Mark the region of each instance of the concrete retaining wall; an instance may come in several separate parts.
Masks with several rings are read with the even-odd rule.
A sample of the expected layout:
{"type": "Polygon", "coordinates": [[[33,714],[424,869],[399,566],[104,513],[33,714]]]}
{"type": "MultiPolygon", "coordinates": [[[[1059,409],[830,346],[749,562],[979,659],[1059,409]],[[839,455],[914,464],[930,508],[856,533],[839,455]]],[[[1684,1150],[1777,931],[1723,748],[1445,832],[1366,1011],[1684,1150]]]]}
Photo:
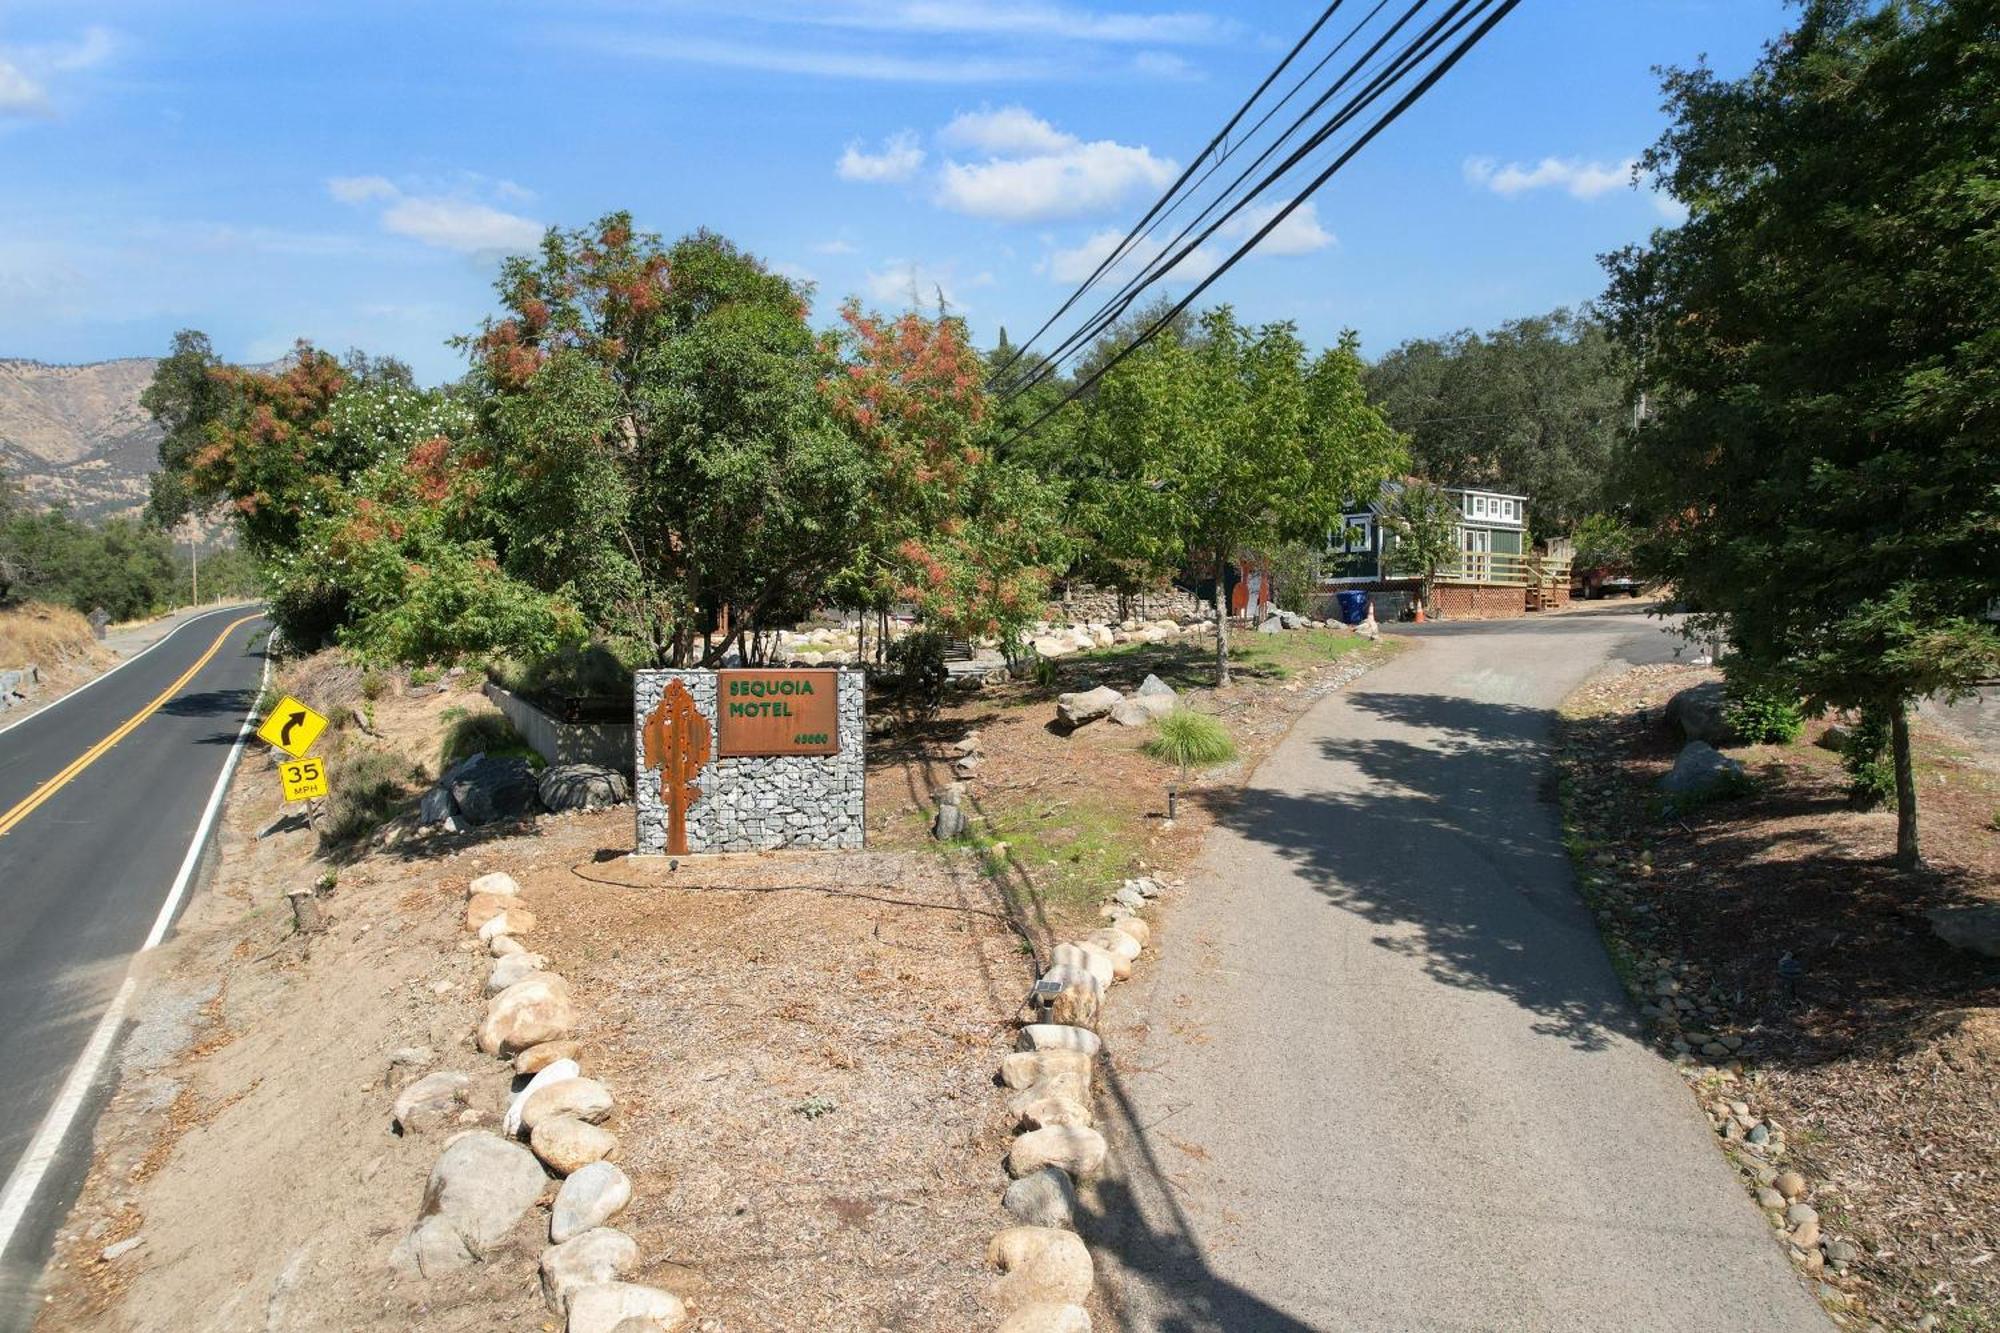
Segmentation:
{"type": "Polygon", "coordinates": [[[569,724],[553,718],[523,698],[489,681],[483,690],[519,732],[527,744],[551,764],[590,763],[630,772],[635,743],[633,726],[620,723],[569,724]]]}

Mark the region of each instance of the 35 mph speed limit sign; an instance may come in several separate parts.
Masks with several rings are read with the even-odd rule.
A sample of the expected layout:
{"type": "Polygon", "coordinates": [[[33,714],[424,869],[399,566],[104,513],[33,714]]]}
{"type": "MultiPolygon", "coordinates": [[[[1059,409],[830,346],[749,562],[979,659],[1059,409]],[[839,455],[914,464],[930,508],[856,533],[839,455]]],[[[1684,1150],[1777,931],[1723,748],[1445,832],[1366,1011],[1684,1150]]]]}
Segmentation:
{"type": "Polygon", "coordinates": [[[289,802],[324,798],[330,793],[330,786],[322,760],[314,757],[282,764],[280,770],[284,799],[289,802]]]}

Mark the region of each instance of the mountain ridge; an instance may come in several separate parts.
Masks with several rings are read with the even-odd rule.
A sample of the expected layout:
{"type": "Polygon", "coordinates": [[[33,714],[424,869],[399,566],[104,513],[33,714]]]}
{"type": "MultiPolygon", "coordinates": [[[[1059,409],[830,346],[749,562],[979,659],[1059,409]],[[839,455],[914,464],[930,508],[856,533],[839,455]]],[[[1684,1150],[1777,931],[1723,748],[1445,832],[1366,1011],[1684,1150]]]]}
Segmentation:
{"type": "Polygon", "coordinates": [[[147,502],[149,476],[157,467],[157,447],[163,433],[139,404],[139,397],[152,378],[158,357],[130,357],[79,364],[50,363],[26,358],[0,358],[0,470],[35,506],[63,506],[82,518],[134,513],[147,502]]]}

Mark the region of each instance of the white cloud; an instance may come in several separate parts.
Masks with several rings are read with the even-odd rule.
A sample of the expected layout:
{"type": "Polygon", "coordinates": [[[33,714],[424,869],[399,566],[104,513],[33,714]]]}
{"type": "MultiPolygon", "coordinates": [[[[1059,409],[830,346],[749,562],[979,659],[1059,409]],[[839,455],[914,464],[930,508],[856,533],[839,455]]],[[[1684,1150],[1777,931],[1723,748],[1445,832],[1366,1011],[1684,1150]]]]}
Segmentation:
{"type": "Polygon", "coordinates": [[[844,239],[835,239],[817,243],[811,247],[814,253],[832,256],[851,255],[857,252],[857,247],[852,243],[844,239]]]}
{"type": "Polygon", "coordinates": [[[1656,209],[1663,218],[1677,226],[1690,220],[1691,212],[1687,205],[1661,189],[1656,189],[1652,195],[1652,201],[1656,209]]]}
{"type": "Polygon", "coordinates": [[[382,215],[383,229],[436,247],[471,254],[509,253],[533,250],[542,240],[543,226],[533,220],[473,202],[434,198],[402,198],[382,215]]]}
{"type": "Polygon", "coordinates": [[[939,138],[946,146],[978,150],[997,155],[1014,155],[1063,152],[1078,145],[1076,137],[1058,130],[1049,122],[1018,105],[998,109],[959,114],[940,131],[939,138]]]}
{"type": "Polygon", "coordinates": [[[1546,188],[1562,189],[1576,199],[1589,200],[1628,187],[1632,182],[1636,158],[1611,164],[1547,157],[1532,166],[1515,163],[1500,164],[1490,158],[1471,158],[1464,163],[1464,173],[1468,182],[1508,197],[1546,188]]]}
{"type": "Polygon", "coordinates": [[[358,205],[376,199],[392,199],[400,196],[400,190],[384,176],[335,177],[327,182],[329,193],[339,202],[350,205],[358,205]]]}
{"type": "MultiPolygon", "coordinates": [[[[1036,266],[1038,271],[1063,284],[1078,284],[1091,277],[1103,261],[1117,252],[1126,235],[1123,229],[1106,229],[1094,233],[1076,248],[1054,250],[1036,266]]],[[[1157,241],[1148,239],[1138,243],[1110,268],[1107,277],[1121,284],[1161,257],[1164,247],[1157,241]]],[[[1167,281],[1195,281],[1213,271],[1221,258],[1206,247],[1198,247],[1179,261],[1166,277],[1167,281]]]]}
{"type": "MultiPolygon", "coordinates": [[[[410,194],[383,176],[334,177],[327,182],[329,193],[339,202],[356,207],[379,202],[387,205],[379,216],[383,230],[438,248],[481,257],[533,250],[544,235],[541,223],[458,195],[410,194]]],[[[508,197],[523,197],[526,192],[508,182],[510,189],[497,191],[508,197]]]]}
{"type": "Polygon", "coordinates": [[[0,117],[47,116],[53,111],[48,89],[50,76],[81,72],[101,65],[115,54],[118,42],[111,32],[103,27],[90,26],[73,42],[40,44],[0,48],[0,117]]]}
{"type": "MultiPolygon", "coordinates": [[[[1304,255],[1336,245],[1338,239],[1322,225],[1318,216],[1316,202],[1308,201],[1298,207],[1263,240],[1254,253],[1274,257],[1304,255]]],[[[1218,230],[1218,235],[1241,242],[1253,236],[1281,212],[1285,205],[1276,202],[1249,208],[1218,230]]]]}
{"type": "Polygon", "coordinates": [[[45,89],[17,66],[0,56],[0,116],[11,115],[25,116],[46,114],[49,108],[45,89]]]}
{"type": "Polygon", "coordinates": [[[940,174],[936,201],[955,212],[1004,221],[1019,222],[1084,217],[1114,209],[1136,191],[1163,188],[1175,176],[1177,165],[1142,146],[1130,146],[1107,140],[1082,142],[1020,108],[956,119],[945,131],[965,142],[983,145],[991,155],[982,162],[945,161],[940,174]]]}
{"type": "Polygon", "coordinates": [[[891,183],[909,180],[921,168],[926,158],[914,132],[905,130],[889,137],[878,154],[866,152],[859,143],[849,143],[837,165],[837,173],[841,179],[866,183],[891,183]]]}

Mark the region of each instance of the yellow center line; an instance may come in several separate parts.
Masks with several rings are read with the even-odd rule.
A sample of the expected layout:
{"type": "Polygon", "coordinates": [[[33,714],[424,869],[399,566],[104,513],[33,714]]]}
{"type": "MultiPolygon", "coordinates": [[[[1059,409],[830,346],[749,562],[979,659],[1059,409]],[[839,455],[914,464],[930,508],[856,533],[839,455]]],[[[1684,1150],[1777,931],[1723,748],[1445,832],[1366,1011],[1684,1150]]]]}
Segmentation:
{"type": "Polygon", "coordinates": [[[130,718],[0,817],[0,836],[7,834],[35,810],[138,727],[189,683],[195,675],[215,657],[231,633],[260,617],[256,613],[235,620],[222,630],[208,649],[178,678],[130,718]]]}

